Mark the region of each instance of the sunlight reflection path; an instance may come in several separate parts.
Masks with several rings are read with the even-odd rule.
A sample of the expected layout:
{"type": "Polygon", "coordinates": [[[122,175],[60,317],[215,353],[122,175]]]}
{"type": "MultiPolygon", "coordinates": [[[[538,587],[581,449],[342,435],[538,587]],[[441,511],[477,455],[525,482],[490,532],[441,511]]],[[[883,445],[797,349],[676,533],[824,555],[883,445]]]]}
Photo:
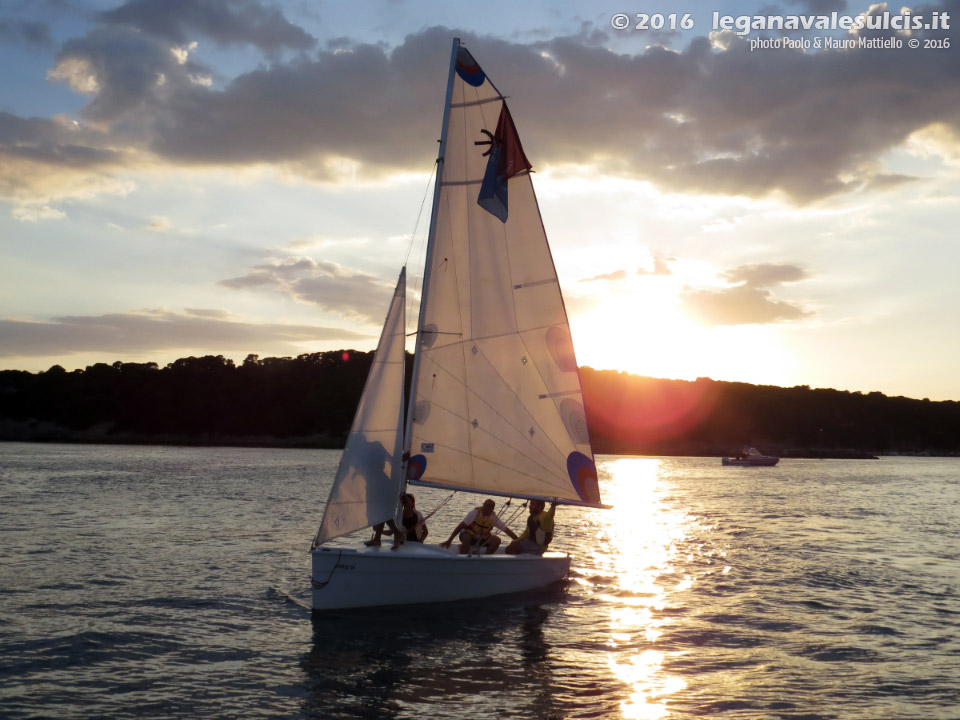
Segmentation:
{"type": "Polygon", "coordinates": [[[694,579],[677,573],[674,563],[693,518],[670,508],[662,501],[667,489],[663,461],[652,458],[615,458],[601,462],[600,472],[605,481],[603,489],[605,501],[613,505],[613,509],[604,514],[598,532],[598,546],[605,549],[595,557],[597,569],[610,580],[602,597],[609,610],[608,662],[611,673],[629,688],[628,697],[620,704],[623,717],[632,720],[663,718],[667,713],[669,697],[687,686],[681,677],[668,675],[662,667],[667,653],[651,647],[661,635],[664,627],[678,621],[671,614],[670,595],[691,588],[694,579]]]}

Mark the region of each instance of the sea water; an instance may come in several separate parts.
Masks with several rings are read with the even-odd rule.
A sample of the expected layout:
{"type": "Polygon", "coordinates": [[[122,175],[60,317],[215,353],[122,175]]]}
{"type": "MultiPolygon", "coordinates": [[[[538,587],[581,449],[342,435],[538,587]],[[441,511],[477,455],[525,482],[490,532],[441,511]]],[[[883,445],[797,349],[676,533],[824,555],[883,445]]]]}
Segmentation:
{"type": "MultiPolygon", "coordinates": [[[[569,583],[526,595],[437,606],[332,613],[311,618],[309,548],[339,455],[336,451],[0,444],[0,717],[7,718],[539,718],[960,718],[960,459],[888,458],[872,461],[783,460],[776,468],[722,468],[718,458],[601,457],[601,491],[611,510],[558,509],[555,548],[573,556],[569,583]]],[[[430,542],[441,542],[479,498],[458,493],[430,519],[430,542]]],[[[450,496],[439,490],[417,489],[418,508],[428,513],[450,496]]],[[[523,525],[522,507],[497,507],[518,531],[523,525]]]]}

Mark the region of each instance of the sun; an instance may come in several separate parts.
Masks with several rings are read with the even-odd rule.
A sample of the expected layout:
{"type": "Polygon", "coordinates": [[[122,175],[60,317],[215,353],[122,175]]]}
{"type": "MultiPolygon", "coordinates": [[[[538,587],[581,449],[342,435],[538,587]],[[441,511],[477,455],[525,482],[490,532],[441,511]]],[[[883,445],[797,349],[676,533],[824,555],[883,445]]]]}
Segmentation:
{"type": "Polygon", "coordinates": [[[701,377],[758,384],[790,384],[793,379],[795,362],[782,343],[777,327],[750,325],[706,327],[694,321],[683,312],[680,301],[682,285],[675,277],[637,276],[615,284],[600,284],[594,289],[589,311],[570,317],[571,331],[579,364],[597,369],[612,369],[652,377],[691,380],[701,377]]]}

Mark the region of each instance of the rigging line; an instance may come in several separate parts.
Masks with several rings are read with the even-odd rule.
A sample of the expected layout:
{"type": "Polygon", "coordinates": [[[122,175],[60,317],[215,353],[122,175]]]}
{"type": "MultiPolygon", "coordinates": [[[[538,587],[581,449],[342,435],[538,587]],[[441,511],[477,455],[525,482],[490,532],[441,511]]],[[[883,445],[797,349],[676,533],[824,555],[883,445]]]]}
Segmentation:
{"type": "MultiPolygon", "coordinates": [[[[529,501],[525,500],[523,503],[513,509],[511,516],[507,519],[503,522],[508,525],[516,520],[517,518],[523,511],[527,506],[529,501]]],[[[506,507],[510,505],[510,500],[503,506],[506,507]]]]}
{"type": "MultiPolygon", "coordinates": [[[[427,181],[424,194],[415,224],[411,239],[404,262],[405,266],[408,262],[417,238],[417,231],[420,225],[421,220],[426,199],[435,176],[438,164],[435,160],[427,181]]],[[[411,289],[415,296],[423,278],[422,263],[426,261],[422,249],[426,242],[427,238],[421,237],[419,245],[420,249],[417,254],[418,260],[418,273],[414,275],[411,289]]],[[[405,325],[409,327],[413,311],[413,303],[407,303],[407,315],[405,325]]]]}
{"type": "Polygon", "coordinates": [[[436,171],[437,163],[435,160],[428,177],[424,193],[411,237],[411,242],[408,246],[407,253],[404,260],[404,266],[409,259],[419,226],[428,193],[431,186],[434,175],[436,171]]]}
{"type": "Polygon", "coordinates": [[[455,490],[445,499],[432,511],[424,517],[424,521],[429,519],[444,506],[451,501],[458,491],[455,490]]]}

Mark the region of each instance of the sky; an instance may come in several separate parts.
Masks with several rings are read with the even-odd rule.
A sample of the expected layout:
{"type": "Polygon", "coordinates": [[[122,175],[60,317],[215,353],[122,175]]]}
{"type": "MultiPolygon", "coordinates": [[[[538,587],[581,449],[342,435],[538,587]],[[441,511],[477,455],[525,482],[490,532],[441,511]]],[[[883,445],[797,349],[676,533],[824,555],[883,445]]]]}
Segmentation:
{"type": "Polygon", "coordinates": [[[960,253],[955,237],[960,218],[960,62],[951,17],[960,22],[960,0],[905,6],[841,0],[690,1],[661,4],[554,0],[488,0],[481,5],[437,0],[366,0],[352,3],[299,0],[3,0],[0,4],[0,368],[41,371],[58,364],[70,370],[101,362],[167,362],[193,355],[282,357],[343,348],[373,350],[400,267],[411,253],[410,274],[417,275],[452,39],[458,36],[505,95],[534,172],[534,184],[563,290],[579,364],[657,377],[818,387],[960,401],[960,253]],[[816,22],[834,13],[865,25],[771,30],[748,25],[772,15],[816,22]],[[934,28],[882,29],[883,15],[900,19],[905,11],[934,28]]]}

